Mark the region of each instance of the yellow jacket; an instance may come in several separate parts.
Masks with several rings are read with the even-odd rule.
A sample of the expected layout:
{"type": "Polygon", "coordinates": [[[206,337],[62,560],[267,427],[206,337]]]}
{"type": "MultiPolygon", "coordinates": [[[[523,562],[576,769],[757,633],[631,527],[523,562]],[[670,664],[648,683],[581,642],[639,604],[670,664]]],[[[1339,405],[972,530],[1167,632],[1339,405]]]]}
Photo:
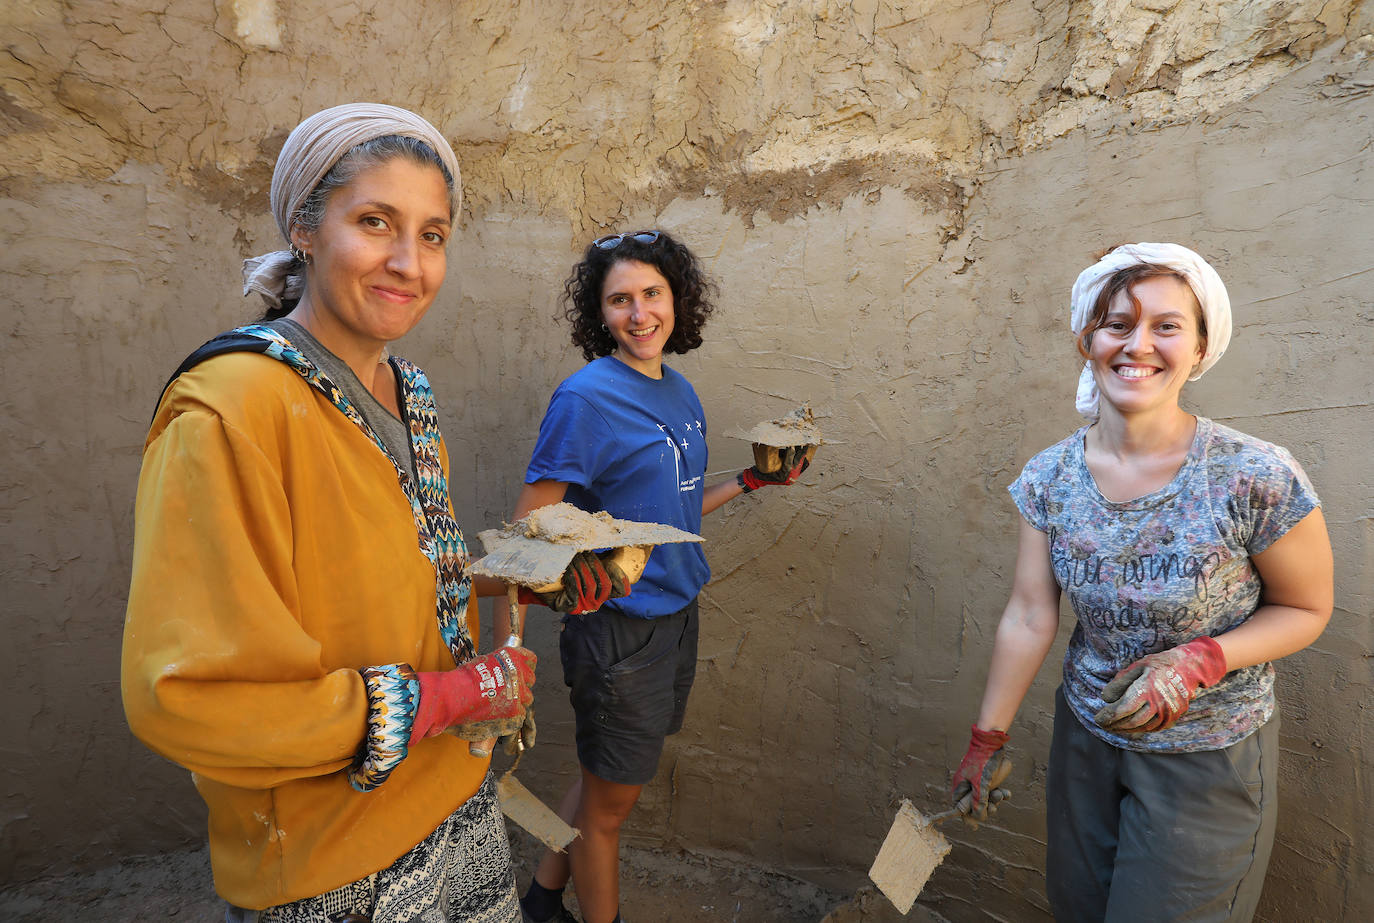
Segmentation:
{"type": "MultiPolygon", "coordinates": [[[[130,727],[153,750],[188,769],[209,810],[209,837],[216,889],[229,902],[252,910],[319,894],[384,868],[415,845],[478,789],[489,762],[469,756],[467,742],[445,735],[418,742],[376,789],[363,793],[352,788],[347,772],[366,741],[370,701],[360,669],[394,663],[421,671],[451,669],[455,661],[437,626],[435,568],[419,547],[413,513],[389,459],[325,396],[283,361],[250,352],[212,357],[179,377],[163,396],[147,439],[137,498],[133,572],[124,637],[122,691],[130,727]]],[[[478,632],[475,605],[462,615],[474,640],[478,632]]],[[[441,442],[438,453],[446,475],[449,461],[441,442]]]]}

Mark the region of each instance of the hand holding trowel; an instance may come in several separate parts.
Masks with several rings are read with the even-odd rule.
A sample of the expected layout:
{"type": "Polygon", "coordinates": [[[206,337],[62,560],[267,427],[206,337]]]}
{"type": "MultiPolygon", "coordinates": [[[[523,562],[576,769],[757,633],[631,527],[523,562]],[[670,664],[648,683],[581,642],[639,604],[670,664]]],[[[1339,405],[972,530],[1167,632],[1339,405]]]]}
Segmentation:
{"type": "Polygon", "coordinates": [[[810,406],[806,404],[775,420],[759,423],[746,432],[735,432],[728,435],[751,441],[755,464],[740,474],[740,484],[747,492],[767,485],[790,485],[806,470],[820,445],[824,443],[810,406]]]}
{"type": "MultiPolygon", "coordinates": [[[[606,513],[588,513],[566,502],[535,509],[521,519],[500,529],[479,533],[487,554],[469,566],[473,575],[494,577],[506,583],[511,607],[513,635],[506,643],[520,644],[519,604],[538,603],[562,612],[582,612],[597,608],[609,598],[627,595],[644,570],[653,547],[658,544],[701,541],[701,537],[666,525],[615,519],[606,513]]],[[[515,734],[521,727],[478,728],[471,725],[453,729],[458,736],[474,741],[473,755],[490,754],[491,738],[515,734]]],[[[508,746],[518,751],[522,742],[518,734],[508,746]]],[[[533,739],[524,739],[523,744],[531,747],[533,739]]]]}
{"type": "MultiPolygon", "coordinates": [[[[528,558],[521,558],[518,566],[524,568],[519,574],[505,566],[501,579],[506,583],[511,630],[502,647],[518,647],[522,645],[521,606],[538,603],[560,612],[582,613],[596,610],[610,598],[625,596],[642,573],[649,552],[648,548],[622,547],[607,552],[579,551],[573,553],[561,576],[553,582],[535,583],[543,576],[530,570],[528,558]]],[[[507,753],[514,755],[534,745],[536,730],[531,706],[521,717],[459,726],[452,729],[452,734],[472,742],[469,749],[472,755],[482,757],[490,755],[498,739],[502,740],[507,753]]],[[[484,557],[477,573],[488,575],[484,557]]],[[[556,551],[560,558],[565,551],[556,551]]]]}
{"type": "MultiPolygon", "coordinates": [[[[508,752],[520,752],[534,745],[535,729],[532,704],[525,708],[521,714],[513,717],[465,724],[450,728],[448,732],[462,739],[470,741],[469,752],[476,757],[489,757],[498,739],[505,741],[508,752]]],[[[519,648],[523,646],[519,607],[517,601],[520,585],[513,582],[506,585],[511,614],[511,633],[502,644],[502,648],[519,648]]]]}
{"type": "Polygon", "coordinates": [[[997,753],[982,766],[980,792],[986,793],[986,799],[977,799],[971,783],[956,782],[954,806],[932,816],[922,815],[908,799],[903,799],[885,840],[869,872],[870,879],[901,913],[907,913],[934,870],[951,850],[949,843],[934,825],[949,818],[961,815],[974,830],[1001,802],[1010,798],[1010,792],[1000,787],[1012,771],[1012,762],[1003,754],[997,753]]]}
{"type": "MultiPolygon", "coordinates": [[[[479,533],[488,554],[470,565],[471,574],[498,578],[506,583],[512,615],[512,636],[506,644],[520,644],[519,605],[532,599],[565,612],[594,596],[603,602],[612,595],[626,595],[643,573],[653,547],[658,544],[702,541],[699,536],[665,525],[618,520],[605,513],[589,514],[565,502],[533,510],[523,518],[500,529],[479,533]]],[[[561,851],[578,833],[563,821],[514,777],[514,765],[498,780],[498,794],[504,814],[555,851],[561,851]]],[[[508,736],[507,749],[518,754],[533,744],[533,721],[527,710],[525,720],[492,727],[470,725],[453,729],[458,736],[473,740],[474,755],[488,755],[496,737],[508,736]]]]}

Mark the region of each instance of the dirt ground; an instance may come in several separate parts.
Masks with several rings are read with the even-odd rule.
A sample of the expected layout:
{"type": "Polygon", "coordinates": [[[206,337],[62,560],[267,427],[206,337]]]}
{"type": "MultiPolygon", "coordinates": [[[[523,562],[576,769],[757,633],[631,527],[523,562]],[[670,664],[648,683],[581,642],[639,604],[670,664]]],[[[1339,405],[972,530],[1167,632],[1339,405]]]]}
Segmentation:
{"type": "MultiPolygon", "coordinates": [[[[702,856],[627,846],[623,847],[622,894],[624,916],[635,923],[815,923],[842,906],[830,923],[875,923],[902,918],[873,893],[851,904],[852,895],[835,894],[776,873],[702,856]]],[[[133,858],[93,872],[39,880],[0,891],[0,919],[10,923],[69,923],[86,920],[113,923],[160,921],[221,921],[223,904],[213,893],[207,849],[201,847],[150,857],[133,858]]],[[[528,882],[531,863],[538,855],[538,844],[517,828],[511,831],[520,885],[528,882]]],[[[918,905],[906,919],[937,921],[918,905]]],[[[570,890],[568,904],[576,912],[575,896],[570,890]]]]}

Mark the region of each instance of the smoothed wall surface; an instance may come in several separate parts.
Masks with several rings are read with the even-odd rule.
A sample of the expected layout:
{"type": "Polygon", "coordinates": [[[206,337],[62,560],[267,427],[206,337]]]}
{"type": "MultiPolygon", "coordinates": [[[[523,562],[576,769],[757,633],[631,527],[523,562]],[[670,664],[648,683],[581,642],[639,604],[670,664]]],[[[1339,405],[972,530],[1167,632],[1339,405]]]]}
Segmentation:
{"type": "MultiPolygon", "coordinates": [[[[670,362],[695,383],[708,413],[712,472],[728,475],[749,462],[748,445],[726,434],[810,400],[830,441],[798,487],[749,495],[708,518],[705,531],[714,578],[703,594],[701,663],[685,730],[672,741],[626,832],[634,841],[750,860],[843,891],[859,886],[901,796],[933,811],[967,742],[1014,559],[1016,515],[1004,489],[1028,457],[1080,425],[1071,402],[1079,361],[1067,330],[1067,295],[1075,275],[1103,246],[1128,240],[1177,239],[1208,255],[1231,290],[1237,331],[1227,356],[1184,394],[1188,408],[1292,449],[1321,492],[1337,558],[1337,611],[1320,641],[1279,665],[1282,741],[1280,824],[1262,919],[1374,919],[1372,669],[1374,594],[1374,299],[1368,295],[1374,239],[1374,9],[1355,0],[973,0],[630,3],[609,17],[605,3],[285,3],[267,0],[127,4],[20,0],[0,10],[0,267],[5,305],[1,564],[7,637],[9,782],[0,809],[0,880],[18,880],[201,839],[204,814],[185,772],[153,756],[128,734],[119,702],[118,652],[129,567],[133,496],[145,429],[164,378],[193,347],[258,310],[239,296],[239,261],[279,245],[265,198],[276,151],[299,118],[331,104],[365,98],[416,108],[449,136],[464,169],[464,226],[450,248],[449,281],[428,318],[395,350],[427,368],[443,408],[459,521],[471,535],[509,515],[549,393],[581,360],[554,319],[561,282],[584,241],[606,229],[671,228],[705,257],[721,294],[702,349],[670,362]]],[[[977,833],[960,829],[922,899],[948,919],[1048,919],[1043,890],[1044,772],[1064,631],[1012,729],[1015,800],[977,833]]],[[[571,720],[558,676],[555,622],[533,610],[531,644],[541,655],[540,746],[522,762],[521,778],[550,803],[572,777],[571,720]]]]}

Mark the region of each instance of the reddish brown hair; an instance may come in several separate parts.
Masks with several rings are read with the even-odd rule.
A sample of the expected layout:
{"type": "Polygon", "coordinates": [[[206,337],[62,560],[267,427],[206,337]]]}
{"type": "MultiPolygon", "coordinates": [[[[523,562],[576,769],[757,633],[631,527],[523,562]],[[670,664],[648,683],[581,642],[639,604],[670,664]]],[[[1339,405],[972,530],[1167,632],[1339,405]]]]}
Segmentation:
{"type": "Polygon", "coordinates": [[[1204,353],[1207,339],[1206,322],[1196,296],[1184,275],[1169,267],[1152,264],[1141,263],[1119,270],[1107,277],[1098,293],[1083,329],[1078,335],[1076,341],[1077,349],[1083,358],[1089,359],[1092,335],[1105,324],[1110,305],[1117,294],[1124,291],[1131,304],[1134,321],[1138,323],[1142,306],[1133,293],[1133,286],[1146,279],[1166,276],[1175,278],[1182,282],[1193,296],[1199,328],[1199,337],[1204,353]]]}

